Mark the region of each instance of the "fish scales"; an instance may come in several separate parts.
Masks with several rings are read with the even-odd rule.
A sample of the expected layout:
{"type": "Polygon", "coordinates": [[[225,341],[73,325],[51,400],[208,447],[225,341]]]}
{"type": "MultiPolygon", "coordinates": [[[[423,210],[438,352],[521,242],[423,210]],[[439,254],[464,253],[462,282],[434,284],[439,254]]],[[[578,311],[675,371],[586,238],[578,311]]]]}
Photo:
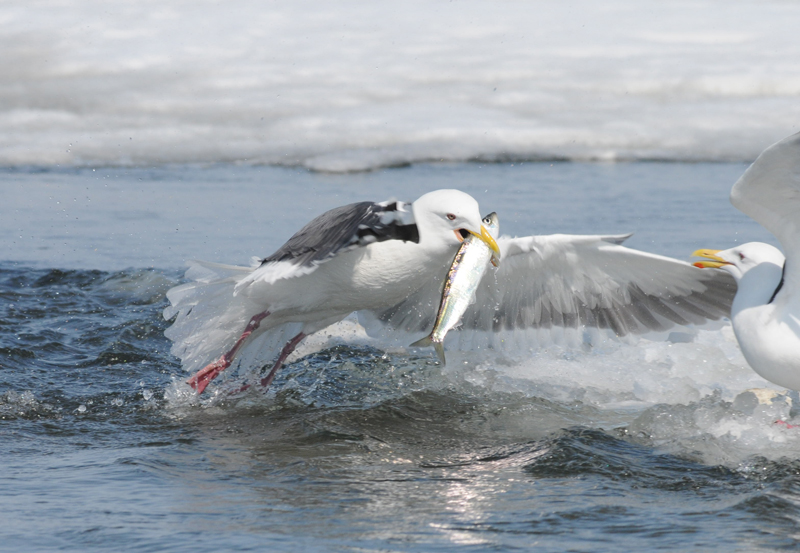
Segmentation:
{"type": "MultiPolygon", "coordinates": [[[[473,301],[477,289],[490,263],[497,265],[499,259],[485,242],[470,234],[462,243],[448,271],[444,284],[442,296],[433,329],[429,335],[410,345],[414,347],[422,347],[433,346],[442,364],[446,364],[443,346],[443,342],[448,332],[458,324],[465,311],[473,301]]],[[[491,235],[496,239],[499,229],[499,219],[495,212],[482,219],[484,224],[491,235]]]]}

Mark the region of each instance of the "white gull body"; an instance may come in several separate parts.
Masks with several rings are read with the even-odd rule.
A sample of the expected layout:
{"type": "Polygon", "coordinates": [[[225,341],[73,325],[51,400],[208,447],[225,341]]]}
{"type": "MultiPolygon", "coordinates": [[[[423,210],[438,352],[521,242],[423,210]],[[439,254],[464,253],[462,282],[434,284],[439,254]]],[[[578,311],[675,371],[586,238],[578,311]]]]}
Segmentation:
{"type": "Polygon", "coordinates": [[[775,144],[763,152],[735,184],[731,192],[731,201],[734,206],[760,223],[774,234],[783,248],[785,255],[773,246],[762,243],[749,243],[726,250],[698,250],[694,255],[710,259],[695,264],[702,267],[719,268],[728,272],[737,280],[738,290],[733,303],[731,319],[734,331],[743,354],[748,363],[759,375],[776,384],[795,390],[800,390],[800,155],[800,132],[775,144]]]}
{"type": "Polygon", "coordinates": [[[354,311],[376,309],[397,303],[438,276],[448,263],[466,232],[474,233],[498,249],[493,238],[483,229],[477,202],[467,194],[456,190],[441,190],[425,194],[411,205],[400,202],[363,202],[331,210],[311,221],[274,254],[264,259],[256,269],[199,263],[187,275],[196,281],[174,288],[167,293],[172,305],[164,312],[167,318],[177,317],[165,335],[174,341],[172,352],[181,358],[185,367],[190,370],[206,366],[188,382],[200,392],[222,371],[229,367],[242,348],[265,332],[290,323],[301,325],[300,329],[285,345],[269,376],[261,384],[268,387],[276,371],[303,338],[341,320],[354,311]]]}
{"type": "MultiPolygon", "coordinates": [[[[665,330],[673,326],[699,323],[728,316],[736,284],[727,273],[701,270],[685,262],[626,248],[620,244],[629,236],[550,236],[502,237],[495,243],[482,226],[477,201],[460,191],[445,190],[426,194],[410,205],[401,202],[363,203],[337,208],[314,219],[272,255],[253,268],[194,262],[187,273],[188,283],[169,290],[165,318],[176,318],[166,334],[173,342],[172,353],[181,358],[185,370],[199,372],[188,381],[200,391],[235,359],[241,366],[260,368],[284,346],[263,385],[268,385],[275,371],[303,338],[355,312],[371,336],[397,336],[406,344],[431,332],[445,276],[466,230],[499,245],[502,260],[498,271],[488,271],[476,292],[475,302],[463,313],[461,329],[451,334],[480,335],[481,347],[503,347],[505,335],[548,329],[599,330],[619,336],[665,330]]],[[[459,347],[470,347],[471,340],[462,340],[459,347]]]]}

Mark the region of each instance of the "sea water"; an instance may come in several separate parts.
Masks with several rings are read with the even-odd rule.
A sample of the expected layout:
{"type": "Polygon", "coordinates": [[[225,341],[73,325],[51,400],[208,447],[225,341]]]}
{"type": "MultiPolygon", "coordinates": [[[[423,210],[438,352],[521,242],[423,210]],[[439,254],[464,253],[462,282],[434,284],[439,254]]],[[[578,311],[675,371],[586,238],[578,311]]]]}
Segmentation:
{"type": "Polygon", "coordinates": [[[543,163],[433,164],[347,175],[313,173],[303,169],[225,165],[202,167],[6,170],[0,176],[6,194],[2,236],[6,259],[0,264],[2,383],[0,402],[3,468],[0,489],[6,519],[3,548],[39,550],[356,550],[525,549],[593,551],[668,549],[770,550],[796,546],[800,496],[800,432],[776,421],[796,422],[792,397],[749,370],[727,324],[687,332],[682,340],[634,339],[586,352],[544,347],[522,358],[448,353],[452,363],[442,368],[432,353],[380,347],[342,337],[281,369],[271,392],[228,399],[211,389],[201,401],[193,395],[164,335],[165,290],[181,281],[183,263],[191,257],[246,265],[251,255],[265,256],[312,216],[329,207],[364,198],[410,200],[427,190],[454,185],[478,198],[484,211],[497,210],[507,233],[635,233],[628,243],[640,249],[685,259],[698,247],[723,247],[771,236],[728,204],[726,193],[745,163],[543,163]],[[772,389],[776,396],[760,404],[747,389],[772,389]]]}
{"type": "Polygon", "coordinates": [[[182,281],[186,261],[193,259],[247,265],[252,256],[267,256],[313,216],[354,200],[413,199],[434,188],[459,188],[476,197],[483,212],[498,211],[502,234],[633,234],[629,247],[686,260],[697,248],[724,248],[754,240],[775,243],[773,236],[728,204],[729,188],[762,148],[800,129],[799,6],[792,2],[477,2],[204,2],[9,0],[0,5],[0,503],[4,518],[0,549],[12,551],[412,551],[462,550],[621,551],[770,551],[800,546],[800,437],[797,395],[773,386],[748,369],[726,321],[661,337],[630,338],[580,352],[545,343],[525,354],[450,352],[443,368],[432,353],[365,342],[352,327],[338,327],[280,371],[270,392],[224,397],[215,381],[201,399],[192,394],[164,333],[165,291],[182,281]]]}

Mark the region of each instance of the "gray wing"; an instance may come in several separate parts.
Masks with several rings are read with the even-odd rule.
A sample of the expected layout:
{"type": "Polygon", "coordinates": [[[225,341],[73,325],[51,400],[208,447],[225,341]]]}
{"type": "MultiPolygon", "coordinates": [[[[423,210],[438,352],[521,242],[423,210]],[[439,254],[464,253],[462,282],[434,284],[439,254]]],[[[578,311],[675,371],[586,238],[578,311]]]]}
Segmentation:
{"type": "Polygon", "coordinates": [[[397,240],[419,242],[419,236],[410,203],[396,201],[378,203],[361,202],[334,208],[315,218],[296,233],[273,254],[263,259],[258,267],[236,285],[236,292],[252,283],[260,281],[271,283],[284,278],[290,278],[312,272],[322,263],[345,251],[382,241],[397,240]]]}
{"type": "Polygon", "coordinates": [[[758,222],[777,237],[788,257],[800,254],[800,132],[782,140],[765,149],[734,185],[730,195],[731,203],[738,209],[758,222]]]}
{"type": "Polygon", "coordinates": [[[262,265],[277,262],[287,261],[300,266],[309,266],[320,263],[342,251],[376,242],[394,239],[419,243],[419,235],[409,204],[395,201],[382,203],[364,202],[354,203],[332,209],[315,218],[294,235],[274,253],[262,260],[262,265]]]}
{"type": "MultiPolygon", "coordinates": [[[[722,271],[701,270],[684,262],[631,249],[620,245],[628,236],[585,236],[553,235],[516,238],[501,237],[498,241],[503,261],[496,271],[487,271],[474,301],[462,318],[461,331],[480,331],[496,333],[532,329],[608,329],[618,336],[665,330],[676,325],[697,324],[729,315],[736,286],[731,276],[722,271]]],[[[438,303],[437,286],[429,286],[401,303],[381,312],[363,316],[368,330],[376,330],[376,322],[417,336],[431,330],[438,303]]]]}

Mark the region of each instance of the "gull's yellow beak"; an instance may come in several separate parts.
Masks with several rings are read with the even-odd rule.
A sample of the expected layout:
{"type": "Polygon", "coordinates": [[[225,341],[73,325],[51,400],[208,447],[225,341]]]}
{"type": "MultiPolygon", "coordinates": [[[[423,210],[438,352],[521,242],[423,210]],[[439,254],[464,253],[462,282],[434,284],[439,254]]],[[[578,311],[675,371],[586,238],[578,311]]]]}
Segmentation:
{"type": "Polygon", "coordinates": [[[716,254],[723,250],[700,249],[692,253],[692,257],[700,257],[708,259],[713,261],[698,261],[692,264],[700,268],[718,268],[732,263],[726,261],[717,255],[716,254]]]}
{"type": "Polygon", "coordinates": [[[494,252],[497,259],[499,260],[500,253],[500,249],[495,240],[487,230],[484,225],[481,225],[481,234],[478,234],[472,231],[467,231],[469,232],[486,243],[487,246],[494,252]]]}

